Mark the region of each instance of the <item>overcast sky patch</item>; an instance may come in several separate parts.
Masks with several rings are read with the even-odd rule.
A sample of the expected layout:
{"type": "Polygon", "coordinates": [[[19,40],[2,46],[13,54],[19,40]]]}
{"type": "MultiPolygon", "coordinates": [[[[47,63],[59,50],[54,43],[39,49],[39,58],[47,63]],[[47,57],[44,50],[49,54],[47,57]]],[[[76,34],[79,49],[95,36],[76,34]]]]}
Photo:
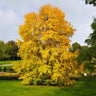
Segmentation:
{"type": "Polygon", "coordinates": [[[74,34],[74,35],[71,40],[73,41],[71,43],[77,42],[81,44],[81,45],[85,45],[84,41],[92,31],[90,26],[93,21],[93,17],[96,16],[96,7],[94,7],[90,5],[85,5],[85,4],[84,0],[53,0],[0,0],[0,40],[4,40],[6,42],[10,40],[15,40],[20,37],[18,33],[18,31],[19,25],[23,24],[24,20],[24,15],[29,13],[31,12],[35,12],[37,13],[42,5],[47,4],[51,4],[53,6],[57,6],[65,12],[66,16],[66,18],[77,30],[74,34]]]}

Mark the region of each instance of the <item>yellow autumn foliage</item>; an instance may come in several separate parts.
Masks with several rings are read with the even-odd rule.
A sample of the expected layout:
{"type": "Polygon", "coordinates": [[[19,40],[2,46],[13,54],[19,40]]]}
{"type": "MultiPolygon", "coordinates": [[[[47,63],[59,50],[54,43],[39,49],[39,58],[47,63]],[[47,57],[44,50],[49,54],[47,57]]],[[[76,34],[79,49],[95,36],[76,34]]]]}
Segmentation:
{"type": "Polygon", "coordinates": [[[84,73],[84,63],[83,63],[79,66],[78,71],[80,73],[84,73]]]}
{"type": "Polygon", "coordinates": [[[71,85],[72,83],[72,82],[69,78],[69,73],[70,73],[74,72],[77,61],[76,63],[75,59],[77,56],[77,52],[73,53],[69,52],[70,44],[71,40],[69,38],[73,36],[74,31],[76,31],[70,23],[66,20],[65,19],[65,13],[57,7],[53,7],[50,5],[45,5],[40,8],[39,13],[30,13],[24,16],[25,18],[24,25],[21,25],[19,28],[19,33],[21,37],[22,40],[18,40],[18,44],[20,48],[19,51],[19,55],[21,56],[22,60],[18,64],[16,63],[14,64],[14,68],[18,73],[22,72],[23,73],[20,79],[23,79],[23,84],[34,84],[36,83],[36,79],[40,84],[46,84],[46,81],[48,84],[48,79],[53,85],[53,83],[57,85],[59,84],[66,85],[71,85]]]}

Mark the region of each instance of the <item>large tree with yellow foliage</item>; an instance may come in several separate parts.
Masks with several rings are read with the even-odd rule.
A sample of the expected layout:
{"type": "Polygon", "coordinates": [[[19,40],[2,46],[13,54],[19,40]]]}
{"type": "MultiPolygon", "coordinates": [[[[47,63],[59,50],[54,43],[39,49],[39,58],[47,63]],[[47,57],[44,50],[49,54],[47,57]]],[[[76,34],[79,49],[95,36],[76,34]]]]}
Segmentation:
{"type": "Polygon", "coordinates": [[[75,72],[74,71],[76,64],[75,57],[76,59],[77,54],[76,52],[74,53],[69,52],[68,50],[70,47],[70,41],[69,37],[73,37],[72,36],[75,30],[67,20],[65,20],[65,13],[61,11],[58,7],[53,7],[50,5],[45,5],[41,7],[38,14],[34,13],[30,13],[24,16],[25,18],[24,25],[21,25],[19,28],[19,33],[21,37],[22,40],[18,40],[18,45],[20,46],[19,53],[22,59],[19,63],[16,63],[14,64],[14,68],[18,73],[22,72],[22,77],[21,75],[20,79],[23,79],[23,84],[53,84],[60,85],[58,84],[65,85],[70,85],[73,83],[69,78],[69,73],[75,72]]]}

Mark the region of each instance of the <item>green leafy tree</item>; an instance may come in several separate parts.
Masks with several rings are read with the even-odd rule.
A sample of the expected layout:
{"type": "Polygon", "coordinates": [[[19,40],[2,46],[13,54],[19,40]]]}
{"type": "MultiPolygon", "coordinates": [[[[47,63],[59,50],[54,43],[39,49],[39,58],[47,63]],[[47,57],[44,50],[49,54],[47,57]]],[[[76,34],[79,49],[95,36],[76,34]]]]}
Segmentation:
{"type": "Polygon", "coordinates": [[[81,49],[81,45],[77,42],[73,43],[71,48],[68,50],[73,53],[77,50],[80,50],[81,49]]]}
{"type": "Polygon", "coordinates": [[[3,58],[3,54],[4,46],[4,44],[5,46],[4,41],[0,41],[0,60],[4,59],[3,58]]]}
{"type": "Polygon", "coordinates": [[[85,40],[85,44],[86,43],[91,46],[96,46],[96,18],[94,18],[93,23],[92,21],[91,27],[93,31],[94,32],[90,34],[88,38],[88,39],[85,40]]]}
{"type": "Polygon", "coordinates": [[[86,5],[87,4],[90,4],[94,6],[96,6],[96,0],[85,0],[86,5]]]}
{"type": "Polygon", "coordinates": [[[19,47],[18,47],[16,42],[12,40],[10,42],[9,40],[6,44],[7,48],[8,46],[7,53],[9,53],[11,61],[12,60],[16,60],[21,58],[18,56],[17,55],[19,47]]]}
{"type": "Polygon", "coordinates": [[[93,31],[94,32],[90,34],[88,38],[88,39],[85,40],[85,44],[86,43],[89,45],[90,55],[91,58],[96,58],[96,18],[94,18],[93,23],[92,21],[91,27],[93,31]]]}
{"type": "Polygon", "coordinates": [[[92,21],[91,27],[93,31],[93,33],[92,33],[87,37],[89,38],[85,40],[85,43],[87,43],[89,47],[87,47],[83,50],[81,50],[81,51],[78,58],[79,62],[87,61],[86,62],[85,67],[90,69],[87,70],[91,69],[90,70],[92,73],[92,67],[89,66],[91,65],[92,66],[93,63],[91,63],[93,60],[93,58],[96,58],[96,18],[94,18],[93,23],[92,21]],[[80,58],[81,58],[81,59],[80,60],[80,58]]]}
{"type": "Polygon", "coordinates": [[[73,53],[77,50],[78,50],[78,55],[76,59],[77,61],[76,73],[77,71],[76,75],[78,73],[83,73],[84,71],[84,62],[85,60],[89,60],[90,56],[90,54],[89,56],[90,52],[88,46],[82,46],[78,43],[76,42],[72,44],[72,46],[69,51],[73,53]]]}
{"type": "Polygon", "coordinates": [[[18,47],[16,42],[12,40],[10,41],[9,41],[6,43],[3,42],[5,41],[0,41],[0,60],[15,60],[20,59],[19,55],[18,57],[17,54],[19,47],[18,47]]]}
{"type": "Polygon", "coordinates": [[[91,54],[90,50],[88,46],[82,46],[81,50],[79,50],[79,53],[77,59],[79,65],[85,61],[86,60],[91,60],[91,55],[89,54],[91,54]]]}

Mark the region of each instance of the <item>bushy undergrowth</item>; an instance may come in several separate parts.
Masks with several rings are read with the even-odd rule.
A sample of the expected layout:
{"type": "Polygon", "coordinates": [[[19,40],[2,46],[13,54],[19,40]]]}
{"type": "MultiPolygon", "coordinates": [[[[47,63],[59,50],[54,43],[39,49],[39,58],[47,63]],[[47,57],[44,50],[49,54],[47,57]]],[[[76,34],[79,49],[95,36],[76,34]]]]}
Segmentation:
{"type": "Polygon", "coordinates": [[[11,73],[1,72],[0,75],[0,80],[18,80],[18,79],[20,76],[20,74],[15,73],[11,73]]]}
{"type": "Polygon", "coordinates": [[[13,66],[0,66],[0,72],[10,72],[11,73],[15,72],[12,67],[13,66]]]}

